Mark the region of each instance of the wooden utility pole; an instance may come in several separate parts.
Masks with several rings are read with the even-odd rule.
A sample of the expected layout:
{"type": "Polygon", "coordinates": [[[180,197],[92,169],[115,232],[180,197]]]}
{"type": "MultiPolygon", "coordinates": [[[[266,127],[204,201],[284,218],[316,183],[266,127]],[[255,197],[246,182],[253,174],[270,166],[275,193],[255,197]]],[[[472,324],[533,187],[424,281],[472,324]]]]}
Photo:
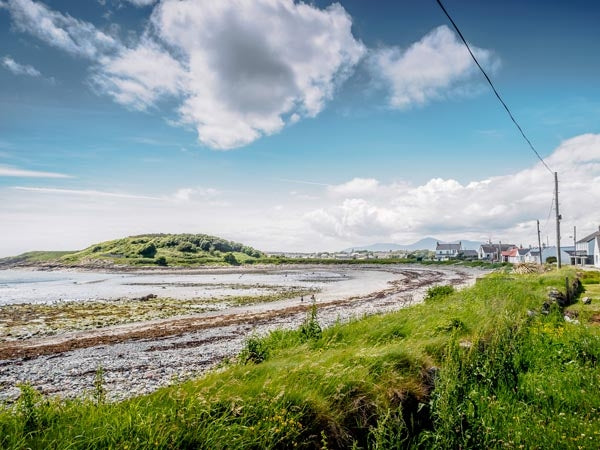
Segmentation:
{"type": "Polygon", "coordinates": [[[561,216],[559,213],[558,185],[558,179],[557,172],[554,172],[555,186],[555,202],[556,224],[556,237],[557,259],[557,268],[561,269],[561,262],[560,233],[560,224],[561,216]]]}
{"type": "Polygon", "coordinates": [[[576,238],[576,226],[574,226],[573,236],[574,248],[574,265],[577,265],[577,255],[576,238]]]}
{"type": "Polygon", "coordinates": [[[537,224],[537,233],[538,239],[539,257],[540,265],[543,265],[542,256],[542,252],[541,241],[539,224],[539,220],[536,220],[537,224]]]}

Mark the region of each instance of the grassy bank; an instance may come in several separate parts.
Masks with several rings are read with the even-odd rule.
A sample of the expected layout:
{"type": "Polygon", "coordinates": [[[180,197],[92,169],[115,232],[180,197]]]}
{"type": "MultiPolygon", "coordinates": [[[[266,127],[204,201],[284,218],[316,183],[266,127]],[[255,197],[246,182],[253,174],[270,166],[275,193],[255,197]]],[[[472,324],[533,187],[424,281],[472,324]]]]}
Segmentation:
{"type": "MultiPolygon", "coordinates": [[[[549,287],[564,288],[564,277],[575,275],[567,269],[542,275],[491,275],[467,290],[435,289],[426,303],[391,314],[376,316],[322,330],[310,319],[299,331],[275,332],[262,339],[251,338],[241,358],[200,379],[165,388],[153,394],[114,404],[103,403],[101,372],[87,400],[61,402],[42,398],[25,386],[20,401],[0,412],[0,448],[352,448],[424,447],[429,448],[596,448],[600,429],[600,393],[597,388],[600,381],[600,335],[592,314],[580,314],[580,324],[564,322],[562,311],[553,305],[547,315],[540,313],[549,287]]],[[[596,276],[586,279],[592,287],[596,276]]]]}

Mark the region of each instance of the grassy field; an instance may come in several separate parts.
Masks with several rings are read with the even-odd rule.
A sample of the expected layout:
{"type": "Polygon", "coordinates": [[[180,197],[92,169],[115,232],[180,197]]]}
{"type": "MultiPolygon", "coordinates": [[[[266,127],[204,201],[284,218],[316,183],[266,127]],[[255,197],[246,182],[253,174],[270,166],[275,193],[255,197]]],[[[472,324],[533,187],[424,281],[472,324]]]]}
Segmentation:
{"type": "MultiPolygon", "coordinates": [[[[298,331],[277,331],[263,338],[251,338],[241,356],[202,378],[165,388],[149,395],[114,404],[104,403],[101,369],[87,399],[63,402],[42,397],[25,385],[20,400],[0,411],[0,447],[9,448],[401,448],[597,448],[600,435],[600,332],[592,314],[579,316],[579,323],[565,321],[561,309],[552,304],[547,315],[541,312],[549,287],[563,288],[566,276],[575,276],[571,268],[540,275],[493,274],[479,281],[474,287],[458,292],[448,288],[434,289],[425,303],[391,314],[370,317],[321,330],[312,314],[298,331]]],[[[599,273],[584,278],[586,291],[592,292],[599,273]]]]}

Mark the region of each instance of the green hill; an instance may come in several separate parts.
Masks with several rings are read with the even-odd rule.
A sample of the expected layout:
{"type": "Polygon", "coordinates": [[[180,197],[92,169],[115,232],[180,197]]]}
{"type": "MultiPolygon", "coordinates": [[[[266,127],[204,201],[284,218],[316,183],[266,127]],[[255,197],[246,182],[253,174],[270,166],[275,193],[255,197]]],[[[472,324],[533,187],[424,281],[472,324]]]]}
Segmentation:
{"type": "Polygon", "coordinates": [[[146,234],[98,243],[79,251],[69,252],[29,252],[18,256],[0,259],[0,267],[37,266],[83,266],[90,267],[131,266],[182,266],[205,265],[232,265],[252,263],[264,255],[260,251],[245,245],[218,237],[202,234],[146,234]]]}

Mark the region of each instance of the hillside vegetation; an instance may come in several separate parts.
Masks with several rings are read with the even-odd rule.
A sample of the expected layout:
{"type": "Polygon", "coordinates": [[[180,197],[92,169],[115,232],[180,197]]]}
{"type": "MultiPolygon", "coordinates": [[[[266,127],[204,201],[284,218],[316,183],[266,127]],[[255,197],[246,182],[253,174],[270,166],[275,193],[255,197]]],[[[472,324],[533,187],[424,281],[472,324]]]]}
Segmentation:
{"type": "Polygon", "coordinates": [[[81,251],[69,252],[30,252],[17,256],[0,260],[0,265],[14,265],[18,266],[44,264],[48,265],[52,264],[70,266],[101,266],[105,265],[148,266],[152,265],[165,266],[183,266],[213,264],[226,264],[235,265],[245,263],[252,263],[262,256],[261,252],[251,247],[242,244],[217,237],[203,234],[146,234],[108,241],[93,245],[81,251]]]}
{"type": "MultiPolygon", "coordinates": [[[[250,338],[240,358],[199,379],[164,388],[152,394],[113,404],[103,402],[102,370],[98,370],[95,387],[90,386],[89,399],[62,401],[42,398],[28,386],[23,386],[20,401],[0,412],[0,448],[362,448],[597,448],[600,431],[600,346],[599,315],[593,308],[600,298],[594,297],[591,305],[573,305],[569,311],[576,319],[564,320],[564,311],[556,304],[545,306],[550,288],[565,289],[565,276],[574,277],[572,268],[541,275],[494,274],[479,281],[474,287],[457,292],[451,287],[431,288],[425,303],[390,314],[371,317],[321,330],[318,324],[318,311],[313,311],[298,331],[276,331],[263,338],[250,338]]],[[[600,273],[586,274],[584,287],[594,292],[600,273]]]]}

